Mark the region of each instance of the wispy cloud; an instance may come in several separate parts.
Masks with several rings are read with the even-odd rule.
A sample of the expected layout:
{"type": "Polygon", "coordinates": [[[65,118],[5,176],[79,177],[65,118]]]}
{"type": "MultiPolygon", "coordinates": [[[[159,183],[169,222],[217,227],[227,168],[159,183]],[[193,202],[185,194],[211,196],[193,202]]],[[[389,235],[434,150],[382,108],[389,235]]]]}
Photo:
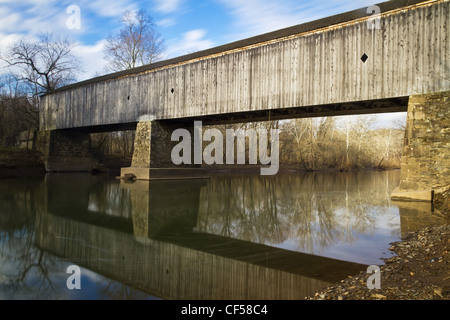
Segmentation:
{"type": "Polygon", "coordinates": [[[19,23],[21,20],[22,16],[20,13],[12,12],[9,9],[5,7],[0,7],[0,30],[3,32],[15,32],[17,31],[16,27],[19,23]]]}
{"type": "Polygon", "coordinates": [[[11,2],[0,2],[0,32],[9,33],[14,33],[30,35],[36,35],[41,32],[49,31],[52,29],[60,30],[63,26],[63,20],[61,19],[65,13],[65,9],[61,9],[60,7],[54,5],[53,1],[38,1],[34,2],[28,1],[17,3],[19,2],[11,2]]]}
{"type": "Polygon", "coordinates": [[[170,58],[183,55],[213,47],[215,44],[213,41],[205,38],[207,31],[202,29],[196,29],[183,33],[181,39],[172,39],[168,41],[168,49],[166,53],[168,59],[170,58]]]}
{"type": "Polygon", "coordinates": [[[162,13],[166,13],[165,14],[173,12],[178,10],[180,7],[183,1],[184,0],[155,0],[156,6],[156,10],[162,13]]]}
{"type": "Polygon", "coordinates": [[[167,19],[162,19],[158,21],[156,21],[156,24],[161,27],[169,27],[175,25],[176,23],[175,19],[171,18],[165,18],[167,19]]]}
{"type": "MultiPolygon", "coordinates": [[[[81,0],[75,1],[67,0],[63,1],[45,0],[26,0],[20,1],[0,0],[0,32],[5,33],[22,33],[30,35],[35,35],[41,32],[47,32],[66,33],[69,31],[66,26],[66,22],[69,17],[67,9],[70,5],[74,4],[80,8],[81,20],[85,27],[89,25],[92,28],[99,28],[91,20],[101,17],[106,18],[111,18],[118,20],[125,10],[134,10],[138,8],[134,0],[81,0]]],[[[84,27],[84,31],[88,30],[84,27]]]]}
{"type": "Polygon", "coordinates": [[[94,15],[105,17],[119,17],[127,10],[135,10],[140,7],[133,1],[127,0],[83,0],[79,5],[82,10],[86,8],[91,11],[94,15]]]}
{"type": "Polygon", "coordinates": [[[299,24],[311,21],[339,13],[356,9],[373,4],[375,0],[358,0],[345,3],[340,0],[318,1],[311,2],[291,0],[270,1],[258,0],[248,0],[244,1],[238,0],[218,0],[228,9],[234,18],[234,22],[236,29],[240,30],[238,34],[230,35],[231,38],[236,38],[256,35],[299,24]]]}
{"type": "Polygon", "coordinates": [[[136,0],[80,0],[76,1],[68,0],[61,1],[51,0],[24,0],[20,1],[0,0],[0,52],[5,55],[9,46],[19,40],[35,41],[41,33],[49,32],[59,36],[66,37],[74,41],[78,41],[79,45],[74,54],[78,55],[85,66],[86,71],[89,76],[94,72],[99,72],[103,65],[103,42],[96,39],[86,43],[86,35],[101,35],[96,37],[106,38],[108,28],[103,25],[106,21],[112,21],[112,25],[119,27],[118,21],[123,12],[128,9],[133,10],[137,9],[136,0]],[[77,30],[70,30],[66,23],[70,16],[66,9],[73,4],[77,5],[80,9],[81,17],[81,28],[77,30]]]}
{"type": "Polygon", "coordinates": [[[286,6],[286,1],[276,1],[248,0],[244,1],[236,0],[221,0],[224,4],[230,10],[232,15],[235,19],[235,23],[243,33],[254,34],[258,34],[263,33],[283,27],[295,24],[299,21],[299,13],[291,10],[291,7],[286,6]]]}
{"type": "Polygon", "coordinates": [[[80,61],[83,68],[82,76],[79,80],[83,80],[97,76],[103,74],[106,66],[106,62],[103,57],[105,56],[103,51],[105,43],[105,40],[102,40],[93,45],[85,45],[80,43],[74,48],[73,53],[80,61]]]}

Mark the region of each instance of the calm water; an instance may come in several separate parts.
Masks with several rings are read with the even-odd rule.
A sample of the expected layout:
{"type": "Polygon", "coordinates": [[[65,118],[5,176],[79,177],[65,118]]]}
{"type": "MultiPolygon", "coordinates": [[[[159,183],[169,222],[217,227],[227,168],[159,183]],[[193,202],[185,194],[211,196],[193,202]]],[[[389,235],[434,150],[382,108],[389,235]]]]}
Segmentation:
{"type": "Polygon", "coordinates": [[[426,204],[393,203],[388,196],[399,183],[399,171],[378,172],[281,174],[271,177],[252,175],[216,175],[209,179],[161,181],[127,183],[111,178],[81,174],[47,174],[45,179],[4,179],[0,181],[0,299],[301,299],[318,289],[374,264],[383,265],[383,258],[391,257],[390,243],[399,240],[401,234],[424,226],[446,223],[443,217],[433,214],[426,204]],[[78,265],[81,271],[81,289],[70,290],[65,282],[72,275],[66,271],[70,265],[78,265]]]}

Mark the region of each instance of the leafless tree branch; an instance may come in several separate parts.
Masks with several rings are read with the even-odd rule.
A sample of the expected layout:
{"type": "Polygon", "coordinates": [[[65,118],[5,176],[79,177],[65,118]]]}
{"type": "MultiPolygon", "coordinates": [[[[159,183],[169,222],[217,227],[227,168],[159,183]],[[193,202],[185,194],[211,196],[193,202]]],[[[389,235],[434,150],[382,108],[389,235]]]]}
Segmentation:
{"type": "Polygon", "coordinates": [[[144,10],[140,10],[136,12],[128,11],[124,13],[121,20],[123,27],[117,34],[112,34],[107,37],[107,42],[105,46],[105,58],[109,63],[107,69],[111,72],[125,70],[152,63],[160,59],[165,49],[164,41],[157,30],[152,17],[144,10]]]}

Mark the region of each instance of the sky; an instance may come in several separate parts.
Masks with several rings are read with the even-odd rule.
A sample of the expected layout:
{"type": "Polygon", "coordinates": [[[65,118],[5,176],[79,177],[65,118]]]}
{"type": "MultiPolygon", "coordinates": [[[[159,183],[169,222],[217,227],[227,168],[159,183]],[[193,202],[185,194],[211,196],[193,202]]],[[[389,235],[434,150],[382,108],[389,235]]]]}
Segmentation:
{"type": "Polygon", "coordinates": [[[83,69],[78,80],[85,80],[105,73],[104,47],[105,39],[109,34],[117,32],[121,28],[120,19],[125,10],[145,9],[152,17],[166,45],[166,50],[163,59],[171,58],[217,46],[276,30],[345,12],[367,7],[383,1],[369,0],[332,0],[322,1],[300,0],[207,0],[203,1],[185,0],[74,0],[67,1],[45,0],[0,0],[0,53],[5,52],[10,44],[20,39],[35,40],[41,32],[48,32],[68,38],[77,44],[73,52],[78,58],[83,69]]]}

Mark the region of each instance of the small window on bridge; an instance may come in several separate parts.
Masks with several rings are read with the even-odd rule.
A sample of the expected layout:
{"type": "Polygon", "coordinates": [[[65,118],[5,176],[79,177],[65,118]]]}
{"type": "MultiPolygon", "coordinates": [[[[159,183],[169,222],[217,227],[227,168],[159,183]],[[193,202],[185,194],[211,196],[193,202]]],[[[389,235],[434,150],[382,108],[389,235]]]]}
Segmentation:
{"type": "Polygon", "coordinates": [[[361,59],[363,62],[364,63],[367,61],[368,57],[365,53],[364,53],[362,57],[361,58],[361,59]]]}

